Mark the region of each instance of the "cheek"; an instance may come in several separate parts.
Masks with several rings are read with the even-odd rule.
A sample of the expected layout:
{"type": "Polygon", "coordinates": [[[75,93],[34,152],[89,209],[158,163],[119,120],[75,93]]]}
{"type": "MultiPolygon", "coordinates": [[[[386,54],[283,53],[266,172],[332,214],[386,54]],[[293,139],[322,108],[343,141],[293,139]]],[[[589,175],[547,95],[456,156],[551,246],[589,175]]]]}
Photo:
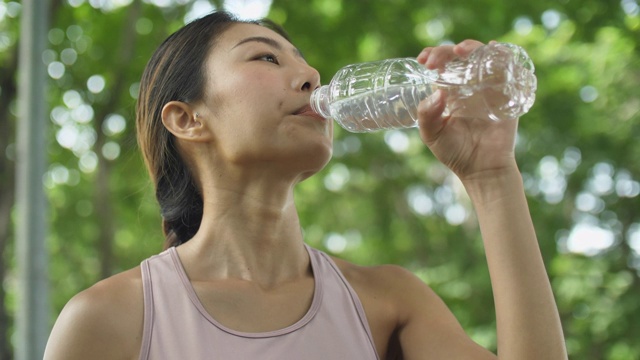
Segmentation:
{"type": "Polygon", "coordinates": [[[262,72],[246,73],[240,75],[227,78],[223,86],[217,88],[218,97],[223,99],[223,104],[232,109],[238,114],[242,114],[246,116],[268,116],[268,112],[282,109],[284,98],[285,87],[280,84],[281,81],[271,74],[262,72]]]}
{"type": "Polygon", "coordinates": [[[207,96],[207,104],[214,115],[213,126],[218,138],[226,143],[229,138],[245,145],[252,138],[258,142],[263,140],[274,141],[273,137],[280,127],[283,116],[294,109],[287,108],[287,88],[284,83],[283,77],[274,71],[250,71],[246,68],[238,69],[232,68],[225,72],[210,73],[207,96]]]}
{"type": "MultiPolygon", "coordinates": [[[[241,82],[229,82],[222,86],[217,88],[214,94],[209,97],[209,109],[215,109],[211,122],[212,128],[220,150],[227,152],[230,157],[243,157],[240,153],[253,152],[261,141],[266,141],[276,124],[279,113],[277,109],[277,102],[274,102],[273,92],[265,91],[256,87],[240,87],[241,82]]],[[[273,142],[273,138],[267,141],[273,142]]]]}

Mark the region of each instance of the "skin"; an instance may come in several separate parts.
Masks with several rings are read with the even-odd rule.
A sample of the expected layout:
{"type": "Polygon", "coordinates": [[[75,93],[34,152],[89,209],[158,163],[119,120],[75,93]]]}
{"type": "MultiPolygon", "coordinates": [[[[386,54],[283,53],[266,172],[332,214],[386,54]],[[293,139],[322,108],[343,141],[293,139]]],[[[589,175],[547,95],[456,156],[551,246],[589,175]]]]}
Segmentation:
{"type": "MultiPolygon", "coordinates": [[[[205,99],[195,104],[169,102],[163,109],[163,124],[178,138],[178,146],[195,175],[204,199],[203,225],[193,239],[177,248],[181,261],[203,305],[220,323],[239,331],[260,332],[282,328],[298,321],[308,310],[313,295],[314,283],[293,198],[294,185],[323,168],[331,157],[333,123],[298,110],[308,103],[311,91],[320,84],[319,76],[284,38],[264,27],[238,23],[223,34],[206,62],[209,76],[205,99]],[[277,45],[267,43],[254,37],[273,39],[277,45]]],[[[363,267],[334,259],[362,301],[380,359],[397,354],[400,348],[404,359],[567,359],[561,325],[528,210],[521,179],[513,154],[517,121],[489,122],[471,118],[442,117],[447,94],[436,94],[419,105],[419,132],[431,152],[460,177],[477,211],[494,293],[497,315],[498,357],[472,341],[440,298],[413,274],[397,266],[363,267]]],[[[143,328],[143,299],[140,267],[135,268],[106,279],[73,297],[65,307],[53,328],[44,359],[138,359],[143,328]]],[[[437,68],[456,56],[465,56],[482,43],[469,40],[457,45],[425,48],[416,59],[429,68],[437,68]]]]}

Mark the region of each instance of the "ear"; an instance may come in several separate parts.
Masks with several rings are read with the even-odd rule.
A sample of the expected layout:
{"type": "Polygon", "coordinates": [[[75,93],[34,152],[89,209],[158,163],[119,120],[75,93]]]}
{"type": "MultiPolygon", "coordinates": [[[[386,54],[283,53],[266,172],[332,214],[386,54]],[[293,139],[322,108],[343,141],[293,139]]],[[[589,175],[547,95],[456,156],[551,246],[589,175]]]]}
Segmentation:
{"type": "Polygon", "coordinates": [[[171,101],[164,105],[161,115],[164,126],[175,136],[179,139],[191,141],[206,141],[210,139],[209,133],[203,121],[197,117],[197,113],[193,111],[190,105],[186,103],[178,101],[171,101]]]}

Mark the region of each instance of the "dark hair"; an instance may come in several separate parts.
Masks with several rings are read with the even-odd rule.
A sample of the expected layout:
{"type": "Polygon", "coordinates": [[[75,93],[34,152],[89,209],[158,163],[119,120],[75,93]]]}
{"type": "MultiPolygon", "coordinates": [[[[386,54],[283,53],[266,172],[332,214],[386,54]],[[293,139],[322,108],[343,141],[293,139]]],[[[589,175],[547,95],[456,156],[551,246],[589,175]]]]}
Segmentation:
{"type": "Polygon", "coordinates": [[[200,100],[204,96],[206,75],[205,62],[208,54],[214,47],[217,39],[235,23],[246,23],[264,26],[273,30],[289,40],[283,29],[269,20],[243,21],[226,12],[221,11],[212,13],[188,24],[169,36],[156,50],[149,61],[142,75],[136,112],[137,136],[146,166],[155,185],[156,197],[160,207],[165,237],[165,249],[184,243],[193,237],[198,230],[202,219],[203,205],[202,195],[186,163],[178,151],[174,137],[162,124],[161,114],[163,106],[171,101],[181,101],[189,104],[200,100]]]}

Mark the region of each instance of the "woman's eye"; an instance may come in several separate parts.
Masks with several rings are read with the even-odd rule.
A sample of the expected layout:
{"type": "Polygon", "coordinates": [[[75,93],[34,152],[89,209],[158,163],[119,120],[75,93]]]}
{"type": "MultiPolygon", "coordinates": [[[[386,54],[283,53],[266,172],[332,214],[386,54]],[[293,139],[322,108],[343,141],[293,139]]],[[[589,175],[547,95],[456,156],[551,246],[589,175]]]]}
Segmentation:
{"type": "Polygon", "coordinates": [[[272,54],[265,54],[260,56],[259,55],[258,59],[264,60],[268,62],[271,62],[275,64],[278,64],[278,57],[272,54]]]}

